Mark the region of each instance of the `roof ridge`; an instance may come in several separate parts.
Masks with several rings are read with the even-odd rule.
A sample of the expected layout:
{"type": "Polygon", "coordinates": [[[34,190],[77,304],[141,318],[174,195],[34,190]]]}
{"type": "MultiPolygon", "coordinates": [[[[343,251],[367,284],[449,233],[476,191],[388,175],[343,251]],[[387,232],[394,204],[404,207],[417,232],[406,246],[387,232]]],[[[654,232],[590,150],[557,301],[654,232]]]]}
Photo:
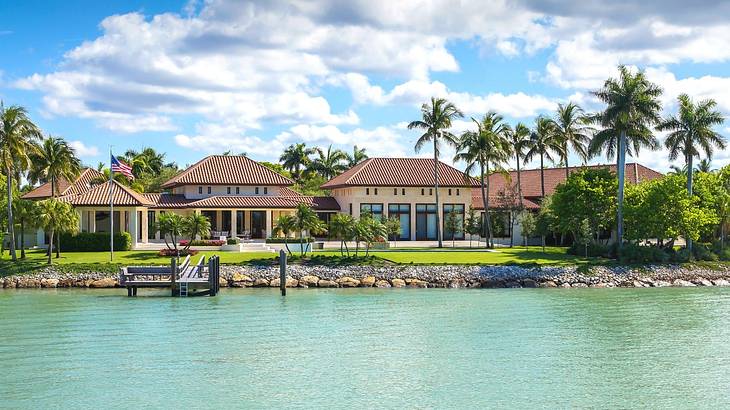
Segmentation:
{"type": "Polygon", "coordinates": [[[348,178],[347,176],[346,182],[348,182],[360,173],[366,166],[366,164],[370,164],[369,163],[374,161],[376,158],[368,158],[364,160],[357,164],[353,168],[360,166],[360,167],[355,170],[348,178]]]}
{"type": "Polygon", "coordinates": [[[208,155],[187,168],[175,176],[174,176],[167,181],[161,185],[164,186],[176,182],[184,176],[188,174],[198,166],[204,162],[208,160],[214,156],[212,155],[208,155]]]}

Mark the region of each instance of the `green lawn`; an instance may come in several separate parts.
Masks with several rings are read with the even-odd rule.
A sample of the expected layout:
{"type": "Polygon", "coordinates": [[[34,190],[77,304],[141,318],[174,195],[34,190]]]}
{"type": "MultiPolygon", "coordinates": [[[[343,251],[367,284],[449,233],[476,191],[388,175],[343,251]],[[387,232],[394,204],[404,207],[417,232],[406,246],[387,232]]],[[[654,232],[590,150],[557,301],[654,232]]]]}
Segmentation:
{"type": "MultiPolygon", "coordinates": [[[[493,251],[487,251],[478,248],[434,249],[413,248],[373,251],[368,259],[362,258],[364,251],[360,251],[361,258],[342,258],[337,250],[319,251],[301,261],[296,254],[290,262],[322,265],[337,265],[370,264],[382,265],[399,264],[474,264],[497,265],[582,265],[607,262],[597,258],[586,259],[567,254],[567,248],[555,247],[547,247],[545,253],[538,247],[532,247],[528,249],[516,248],[498,248],[493,251]]],[[[89,270],[109,272],[117,272],[120,266],[141,265],[168,265],[171,258],[158,256],[156,251],[121,251],[114,253],[114,263],[109,262],[109,252],[67,252],[62,254],[60,259],[53,258],[53,264],[61,271],[82,271],[89,270]]],[[[6,253],[0,259],[0,277],[31,272],[41,269],[46,266],[46,257],[43,251],[28,251],[27,259],[12,263],[6,253]]],[[[272,253],[257,253],[217,252],[223,264],[274,264],[276,255],[272,253]]],[[[204,252],[210,256],[214,252],[204,252]]]]}

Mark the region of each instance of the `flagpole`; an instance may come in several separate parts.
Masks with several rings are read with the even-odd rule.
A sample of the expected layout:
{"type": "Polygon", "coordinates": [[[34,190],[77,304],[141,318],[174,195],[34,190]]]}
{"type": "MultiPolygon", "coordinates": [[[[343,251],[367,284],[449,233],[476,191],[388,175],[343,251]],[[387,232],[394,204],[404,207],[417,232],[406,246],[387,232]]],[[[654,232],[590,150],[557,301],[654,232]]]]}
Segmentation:
{"type": "Polygon", "coordinates": [[[114,242],[113,238],[114,232],[114,218],[113,195],[113,182],[112,159],[112,147],[111,144],[109,149],[110,155],[110,165],[109,169],[110,173],[109,186],[110,215],[110,225],[111,229],[110,236],[110,261],[113,261],[114,252],[113,250],[114,242]]]}

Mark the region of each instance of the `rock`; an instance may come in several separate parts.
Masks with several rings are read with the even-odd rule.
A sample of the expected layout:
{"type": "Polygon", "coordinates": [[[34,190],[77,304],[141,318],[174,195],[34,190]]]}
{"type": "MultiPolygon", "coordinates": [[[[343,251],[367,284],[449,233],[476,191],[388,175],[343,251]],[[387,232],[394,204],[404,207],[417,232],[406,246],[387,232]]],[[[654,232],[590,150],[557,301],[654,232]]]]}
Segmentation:
{"type": "Polygon", "coordinates": [[[113,278],[102,278],[104,279],[100,279],[92,281],[89,285],[89,287],[94,288],[112,288],[116,286],[117,284],[117,280],[113,278]]]}
{"type": "Polygon", "coordinates": [[[537,283],[535,280],[528,278],[522,280],[522,286],[526,288],[535,288],[537,287],[537,283]]]}
{"type": "Polygon", "coordinates": [[[45,278],[41,280],[41,287],[46,288],[55,288],[58,286],[59,280],[54,278],[45,278]]]}
{"type": "Polygon", "coordinates": [[[222,276],[220,276],[219,279],[219,286],[222,287],[228,287],[229,285],[228,279],[222,276]]]}
{"type": "Polygon", "coordinates": [[[677,279],[672,282],[673,286],[684,287],[695,287],[696,285],[691,282],[685,280],[679,279],[677,279]]]}
{"type": "Polygon", "coordinates": [[[560,285],[561,288],[570,288],[572,287],[570,283],[566,282],[560,285]]]}
{"type": "Polygon", "coordinates": [[[539,283],[538,287],[543,288],[553,288],[557,287],[557,285],[554,281],[550,280],[547,281],[539,283]]]}
{"type": "Polygon", "coordinates": [[[392,287],[397,288],[401,288],[406,286],[406,282],[404,280],[395,278],[397,279],[392,279],[391,282],[392,287]]]}
{"type": "Polygon", "coordinates": [[[702,277],[700,277],[692,281],[695,285],[702,286],[713,286],[712,282],[709,280],[702,277]]]}
{"type": "Polygon", "coordinates": [[[391,284],[386,280],[382,279],[375,282],[374,286],[378,288],[390,288],[391,286],[391,284]]]}
{"type": "Polygon", "coordinates": [[[469,287],[469,285],[465,280],[461,279],[455,279],[451,281],[450,281],[448,285],[449,288],[462,288],[469,287]]]}
{"type": "Polygon", "coordinates": [[[3,287],[6,288],[16,288],[16,282],[17,281],[6,278],[3,282],[3,287]]]}
{"type": "Polygon", "coordinates": [[[717,279],[713,281],[713,285],[723,287],[730,286],[730,282],[724,279],[717,279]]]}
{"type": "Polygon", "coordinates": [[[337,282],[330,280],[320,279],[318,283],[318,287],[325,288],[334,288],[338,287],[338,286],[337,282]]]}
{"type": "Polygon", "coordinates": [[[606,288],[613,287],[613,285],[612,283],[598,282],[599,283],[591,284],[590,287],[593,288],[606,288]]]}
{"type": "Polygon", "coordinates": [[[662,280],[658,280],[654,281],[654,287],[667,287],[672,286],[671,282],[666,281],[662,280]]]}
{"type": "Polygon", "coordinates": [[[509,281],[505,283],[504,287],[507,288],[520,288],[522,287],[518,281],[509,281]]]}
{"type": "Polygon", "coordinates": [[[351,277],[346,276],[336,280],[340,287],[357,287],[360,285],[360,281],[351,277]]]}
{"type": "Polygon", "coordinates": [[[306,276],[302,276],[299,280],[299,285],[303,287],[316,287],[319,281],[320,281],[319,277],[312,275],[304,275],[306,276]]]}
{"type": "Polygon", "coordinates": [[[62,287],[66,288],[69,287],[73,287],[75,282],[73,279],[63,279],[59,281],[58,287],[62,287]]]}
{"type": "Polygon", "coordinates": [[[504,287],[504,283],[502,280],[489,278],[481,282],[481,287],[484,288],[500,288],[504,287]]]}
{"type": "MultiPolygon", "coordinates": [[[[231,287],[250,287],[254,285],[254,280],[250,276],[242,274],[237,272],[232,275],[231,282],[232,280],[231,287]]],[[[226,283],[227,285],[227,280],[226,283]]]]}
{"type": "Polygon", "coordinates": [[[576,282],[571,285],[572,288],[587,288],[588,286],[588,285],[582,282],[576,282]]]}
{"type": "Polygon", "coordinates": [[[635,279],[632,283],[633,287],[637,287],[637,288],[641,287],[645,287],[645,284],[643,282],[636,280],[635,279]]]}
{"type": "MultiPolygon", "coordinates": [[[[289,288],[296,287],[298,286],[299,282],[299,281],[290,277],[287,277],[285,283],[285,287],[289,288]]],[[[280,285],[280,278],[275,278],[275,279],[270,280],[269,287],[279,287],[280,285]]]]}
{"type": "Polygon", "coordinates": [[[366,276],[360,280],[360,286],[365,287],[372,287],[376,282],[376,278],[373,276],[366,276]]]}
{"type": "Polygon", "coordinates": [[[428,286],[428,282],[422,280],[411,278],[405,280],[405,282],[408,287],[421,288],[427,288],[428,286]]]}
{"type": "MultiPolygon", "coordinates": [[[[269,285],[269,281],[265,279],[261,278],[259,278],[255,280],[253,286],[256,287],[268,287],[269,285]]],[[[277,281],[277,285],[278,287],[278,283],[277,281]]]]}

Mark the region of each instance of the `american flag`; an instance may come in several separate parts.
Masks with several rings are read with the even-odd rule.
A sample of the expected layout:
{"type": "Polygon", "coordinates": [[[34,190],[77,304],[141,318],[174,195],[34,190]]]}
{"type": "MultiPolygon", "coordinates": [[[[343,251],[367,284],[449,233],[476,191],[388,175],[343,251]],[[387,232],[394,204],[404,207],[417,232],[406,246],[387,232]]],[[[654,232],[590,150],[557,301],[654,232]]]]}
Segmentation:
{"type": "Polygon", "coordinates": [[[118,160],[115,156],[111,155],[111,171],[120,173],[126,176],[128,179],[133,180],[134,178],[131,167],[123,162],[118,160]]]}

